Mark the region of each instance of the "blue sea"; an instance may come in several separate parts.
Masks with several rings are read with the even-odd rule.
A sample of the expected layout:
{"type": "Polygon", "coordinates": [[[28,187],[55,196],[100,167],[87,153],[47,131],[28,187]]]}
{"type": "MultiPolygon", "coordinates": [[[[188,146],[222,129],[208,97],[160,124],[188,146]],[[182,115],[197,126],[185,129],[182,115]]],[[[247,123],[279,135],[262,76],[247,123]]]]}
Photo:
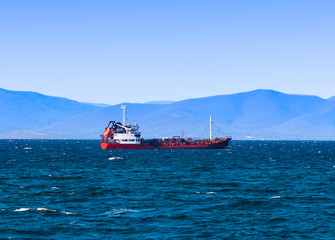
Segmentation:
{"type": "Polygon", "coordinates": [[[100,150],[99,141],[91,140],[0,140],[0,239],[186,239],[335,239],[335,142],[325,141],[232,141],[226,149],[220,150],[100,150]]]}

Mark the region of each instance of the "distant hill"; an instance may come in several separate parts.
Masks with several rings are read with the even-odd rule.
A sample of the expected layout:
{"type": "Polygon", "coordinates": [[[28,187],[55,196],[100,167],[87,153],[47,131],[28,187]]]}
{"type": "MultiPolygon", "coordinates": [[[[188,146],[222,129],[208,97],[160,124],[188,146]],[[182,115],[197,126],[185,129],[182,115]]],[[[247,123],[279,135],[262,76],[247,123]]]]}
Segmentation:
{"type": "MultiPolygon", "coordinates": [[[[182,129],[187,137],[209,137],[209,116],[212,114],[214,135],[218,136],[229,135],[241,139],[249,138],[260,139],[264,138],[269,139],[314,139],[331,138],[334,126],[330,124],[335,103],[315,96],[291,95],[269,90],[258,90],[250,92],[193,99],[171,103],[167,105],[147,104],[127,104],[128,121],[139,123],[145,138],[181,135],[182,129]],[[309,116],[313,116],[315,123],[309,123],[309,116]],[[326,122],[329,132],[325,132],[323,126],[326,122]]],[[[50,125],[42,130],[50,134],[56,134],[69,135],[73,137],[77,136],[94,138],[102,132],[109,120],[116,120],[121,121],[121,112],[120,105],[115,105],[92,112],[67,120],[50,125]]]]}
{"type": "Polygon", "coordinates": [[[329,101],[335,101],[335,96],[328,98],[329,101]]]}
{"type": "Polygon", "coordinates": [[[36,130],[51,124],[83,114],[101,108],[101,107],[94,106],[59,97],[54,97],[48,96],[34,92],[16,91],[11,91],[0,88],[0,133],[11,131],[29,130],[36,131],[36,130]]]}
{"type": "Polygon", "coordinates": [[[101,107],[107,107],[112,105],[101,103],[96,103],[82,102],[83,103],[89,105],[101,107]]]}
{"type": "MultiPolygon", "coordinates": [[[[129,123],[138,122],[144,138],[160,137],[180,135],[183,129],[185,137],[209,137],[209,116],[212,115],[214,136],[231,136],[235,139],[335,139],[335,102],[315,96],[286,94],[271,90],[256,90],[249,92],[183,100],[167,104],[147,103],[143,104],[127,103],[127,119],[129,123]]],[[[83,138],[98,138],[110,120],[122,121],[122,113],[120,104],[106,107],[96,107],[83,104],[91,109],[83,108],[82,112],[69,111],[68,107],[62,104],[56,104],[57,99],[41,98],[40,105],[30,104],[30,111],[35,113],[35,118],[43,116],[44,122],[33,128],[28,125],[21,129],[10,129],[6,131],[25,130],[25,136],[29,135],[29,131],[33,131],[32,136],[36,138],[83,138]],[[63,118],[56,120],[50,112],[56,106],[63,118]],[[67,117],[63,114],[72,115],[67,117]]],[[[23,113],[13,109],[12,115],[16,115],[18,119],[23,119],[28,112],[23,113]]],[[[8,136],[18,136],[21,132],[1,133],[0,138],[8,136]]],[[[83,106],[79,103],[72,101],[78,105],[79,110],[83,106]]],[[[28,96],[25,101],[30,102],[28,96]]],[[[36,101],[34,96],[31,100],[36,101]]]]}
{"type": "Polygon", "coordinates": [[[153,101],[149,102],[144,103],[146,104],[170,104],[174,102],[175,101],[153,101]]]}

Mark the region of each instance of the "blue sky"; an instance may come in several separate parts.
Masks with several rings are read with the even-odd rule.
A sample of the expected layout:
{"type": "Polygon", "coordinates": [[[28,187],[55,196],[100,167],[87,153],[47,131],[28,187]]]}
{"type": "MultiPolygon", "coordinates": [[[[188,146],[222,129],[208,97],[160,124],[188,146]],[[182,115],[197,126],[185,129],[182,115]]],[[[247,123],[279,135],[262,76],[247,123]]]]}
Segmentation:
{"type": "Polygon", "coordinates": [[[80,101],[114,104],[122,102],[144,102],[156,100],[177,100],[223,94],[227,94],[258,89],[273,89],[287,93],[310,94],[327,98],[335,95],[335,1],[287,0],[260,1],[196,0],[108,0],[49,1],[41,0],[2,0],[0,6],[0,87],[11,90],[35,91],[49,95],[65,97],[80,101]]]}

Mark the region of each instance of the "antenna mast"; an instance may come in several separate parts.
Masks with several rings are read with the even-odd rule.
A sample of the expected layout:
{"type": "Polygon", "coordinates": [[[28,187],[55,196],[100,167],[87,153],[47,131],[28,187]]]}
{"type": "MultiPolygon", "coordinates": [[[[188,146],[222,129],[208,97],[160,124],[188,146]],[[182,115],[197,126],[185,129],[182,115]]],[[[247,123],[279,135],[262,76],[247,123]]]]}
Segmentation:
{"type": "Polygon", "coordinates": [[[212,123],[211,114],[210,117],[210,142],[212,139],[212,123]]]}
{"type": "Polygon", "coordinates": [[[121,105],[121,109],[123,109],[123,123],[122,123],[125,127],[126,123],[126,107],[128,106],[124,105],[121,105]]]}

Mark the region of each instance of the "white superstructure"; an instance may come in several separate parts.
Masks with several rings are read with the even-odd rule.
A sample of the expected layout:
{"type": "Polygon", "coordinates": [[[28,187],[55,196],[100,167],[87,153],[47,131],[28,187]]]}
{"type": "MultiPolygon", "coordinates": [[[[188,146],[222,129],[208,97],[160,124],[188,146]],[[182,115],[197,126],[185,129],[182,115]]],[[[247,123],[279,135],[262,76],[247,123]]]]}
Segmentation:
{"type": "Polygon", "coordinates": [[[105,141],[108,143],[129,144],[140,144],[141,142],[141,135],[138,124],[130,125],[131,124],[126,125],[126,106],[122,104],[121,108],[123,109],[123,123],[112,121],[110,122],[105,130],[104,134],[102,135],[103,141],[105,141]],[[113,125],[109,126],[111,122],[112,124],[113,125]]]}
{"type": "Polygon", "coordinates": [[[114,139],[116,143],[125,144],[140,144],[141,140],[141,136],[138,125],[136,124],[133,126],[129,125],[125,126],[117,123],[115,125],[116,127],[114,131],[113,138],[114,139]]]}

